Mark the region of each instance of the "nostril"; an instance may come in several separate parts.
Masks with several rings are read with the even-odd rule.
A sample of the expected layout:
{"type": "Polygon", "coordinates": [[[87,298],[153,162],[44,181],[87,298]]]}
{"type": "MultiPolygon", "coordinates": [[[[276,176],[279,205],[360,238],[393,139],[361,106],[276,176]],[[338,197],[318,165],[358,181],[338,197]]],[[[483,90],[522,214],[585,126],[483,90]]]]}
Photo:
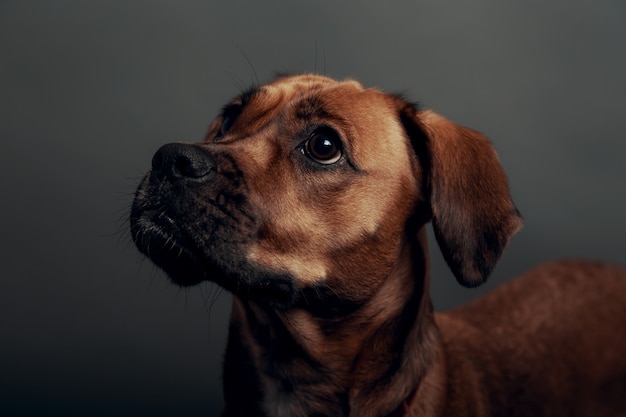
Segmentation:
{"type": "Polygon", "coordinates": [[[173,170],[174,170],[174,174],[182,177],[199,178],[204,176],[208,173],[210,169],[204,167],[204,163],[201,161],[197,161],[193,160],[186,155],[180,155],[175,159],[173,170]]]}
{"type": "Polygon", "coordinates": [[[153,173],[161,178],[179,178],[202,179],[215,170],[215,163],[208,152],[193,145],[177,143],[173,143],[162,146],[155,154],[152,159],[152,167],[153,173]]]}

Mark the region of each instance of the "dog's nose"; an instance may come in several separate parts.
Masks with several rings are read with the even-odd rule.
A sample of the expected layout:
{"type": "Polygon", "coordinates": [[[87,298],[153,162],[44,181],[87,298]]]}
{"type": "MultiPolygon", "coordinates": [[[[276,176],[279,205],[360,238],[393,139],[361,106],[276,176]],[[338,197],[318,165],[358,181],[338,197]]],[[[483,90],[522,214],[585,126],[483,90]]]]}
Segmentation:
{"type": "Polygon", "coordinates": [[[163,146],[156,152],[152,159],[152,173],[161,179],[169,178],[170,179],[206,179],[210,173],[215,171],[215,162],[207,152],[193,145],[178,143],[171,143],[163,146]]]}

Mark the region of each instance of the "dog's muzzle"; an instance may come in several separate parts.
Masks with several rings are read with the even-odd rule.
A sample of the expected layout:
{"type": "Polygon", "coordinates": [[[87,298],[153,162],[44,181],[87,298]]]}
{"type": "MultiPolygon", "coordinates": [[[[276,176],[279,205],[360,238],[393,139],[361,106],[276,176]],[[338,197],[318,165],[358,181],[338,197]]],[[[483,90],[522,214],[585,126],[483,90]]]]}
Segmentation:
{"type": "Polygon", "coordinates": [[[152,157],[152,169],[138,188],[131,213],[131,229],[132,237],[140,251],[150,258],[156,265],[160,267],[179,285],[193,285],[207,278],[203,242],[192,233],[189,224],[197,223],[198,219],[189,200],[202,189],[210,189],[210,182],[215,179],[216,164],[213,158],[205,151],[192,145],[173,143],[162,146],[152,157]]]}
{"type": "Polygon", "coordinates": [[[209,151],[200,145],[173,143],[162,146],[152,158],[152,168],[137,190],[130,217],[132,237],[139,250],[165,271],[174,282],[180,285],[193,285],[205,280],[213,281],[230,291],[244,296],[267,301],[275,305],[292,305],[296,291],[295,280],[286,274],[269,271],[249,261],[246,257],[248,245],[257,239],[259,227],[256,218],[256,212],[248,201],[245,179],[234,158],[230,154],[209,151]]]}

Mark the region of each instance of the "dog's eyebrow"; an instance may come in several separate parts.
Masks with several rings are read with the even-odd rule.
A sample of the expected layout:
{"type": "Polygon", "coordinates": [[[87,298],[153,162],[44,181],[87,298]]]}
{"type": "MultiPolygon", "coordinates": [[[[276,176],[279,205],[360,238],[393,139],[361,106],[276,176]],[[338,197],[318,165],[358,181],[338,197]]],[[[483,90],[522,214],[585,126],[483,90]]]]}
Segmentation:
{"type": "Polygon", "coordinates": [[[240,99],[242,103],[242,106],[245,106],[247,104],[256,96],[262,91],[260,88],[256,87],[252,87],[240,94],[240,99]]]}
{"type": "Polygon", "coordinates": [[[315,96],[309,96],[302,99],[294,106],[295,110],[295,116],[300,119],[307,121],[307,120],[316,119],[333,120],[340,123],[345,122],[345,119],[327,110],[327,106],[322,98],[315,96]]]}
{"type": "Polygon", "coordinates": [[[223,106],[220,114],[226,114],[236,109],[241,110],[256,96],[262,91],[257,87],[251,87],[243,92],[229,103],[223,106]]]}

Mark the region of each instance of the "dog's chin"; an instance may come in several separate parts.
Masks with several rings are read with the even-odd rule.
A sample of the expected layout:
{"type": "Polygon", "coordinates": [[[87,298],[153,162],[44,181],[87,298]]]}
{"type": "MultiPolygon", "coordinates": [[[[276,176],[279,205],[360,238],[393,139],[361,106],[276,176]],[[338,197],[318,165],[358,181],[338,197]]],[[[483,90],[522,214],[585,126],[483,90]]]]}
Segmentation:
{"type": "Polygon", "coordinates": [[[173,282],[181,286],[193,286],[207,279],[206,271],[201,258],[189,244],[182,241],[186,240],[172,225],[170,220],[166,218],[154,218],[147,213],[131,216],[131,227],[132,237],[137,248],[157,266],[163,270],[173,282]]]}
{"type": "Polygon", "coordinates": [[[131,216],[131,228],[133,240],[140,251],[167,274],[171,281],[180,286],[192,286],[204,281],[212,281],[239,297],[284,310],[293,307],[299,297],[299,290],[296,284],[296,279],[288,275],[267,270],[254,265],[242,258],[240,249],[224,246],[223,250],[216,250],[208,254],[201,250],[192,242],[169,220],[160,218],[153,219],[147,214],[131,216]]]}

